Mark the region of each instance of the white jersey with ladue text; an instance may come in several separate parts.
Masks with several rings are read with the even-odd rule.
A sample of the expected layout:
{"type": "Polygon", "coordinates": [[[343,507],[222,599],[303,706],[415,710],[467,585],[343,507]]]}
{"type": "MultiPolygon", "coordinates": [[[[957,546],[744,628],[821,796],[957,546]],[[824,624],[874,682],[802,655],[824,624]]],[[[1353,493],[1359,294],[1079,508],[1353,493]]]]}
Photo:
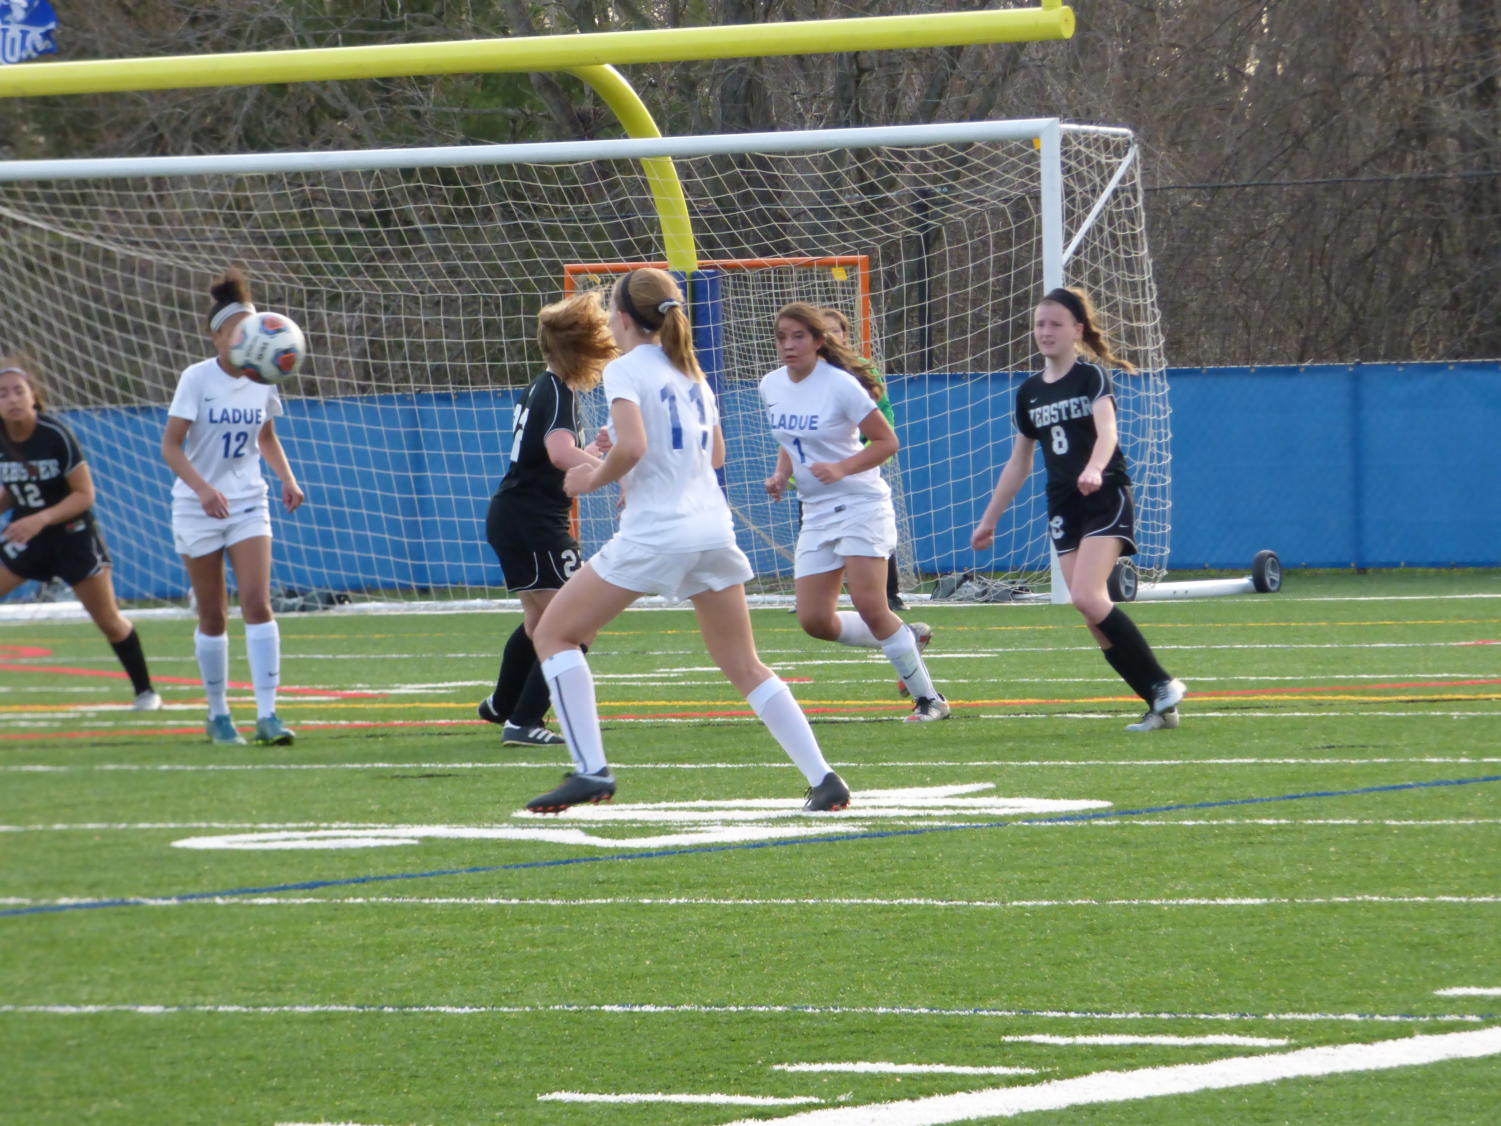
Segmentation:
{"type": "Polygon", "coordinates": [[[878,407],[855,376],[820,359],[806,377],[795,381],[785,366],[767,374],[758,386],[773,437],[790,456],[798,498],[803,504],[803,525],[817,525],[836,516],[846,502],[890,499],[890,489],[876,466],[826,484],[818,480],[807,467],[814,463],[838,463],[858,453],[862,447],[859,429],[861,422],[878,407]]]}
{"type": "MultiPolygon", "coordinates": [[[[182,372],[168,414],[191,422],[184,444],[185,455],[199,474],[231,503],[264,499],[268,489],[262,473],[258,437],[265,422],[284,413],[276,388],[224,372],[215,357],[191,365],[182,372]]],[[[180,478],[174,482],[172,494],[176,500],[195,500],[197,494],[180,478]]]]}
{"type": "Polygon", "coordinates": [[[661,346],[644,342],[606,365],[603,375],[604,394],[610,404],[622,399],[636,404],[641,413],[648,446],[641,460],[620,480],[625,499],[618,538],[667,554],[703,551],[735,545],[733,521],[712,464],[713,432],[720,420],[715,396],[705,382],[691,379],[673,366],[661,346]]]}

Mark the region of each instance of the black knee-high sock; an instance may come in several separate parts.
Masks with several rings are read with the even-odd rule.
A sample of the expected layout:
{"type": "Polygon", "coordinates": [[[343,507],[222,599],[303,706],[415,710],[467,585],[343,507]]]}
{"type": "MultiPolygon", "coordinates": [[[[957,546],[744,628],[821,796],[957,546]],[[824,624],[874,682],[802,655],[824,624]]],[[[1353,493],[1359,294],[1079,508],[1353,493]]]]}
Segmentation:
{"type": "Polygon", "coordinates": [[[1153,697],[1152,683],[1144,680],[1137,674],[1137,670],[1124,658],[1121,648],[1113,646],[1101,650],[1102,655],[1122,680],[1139,696],[1150,705],[1153,697]]]}
{"type": "MultiPolygon", "coordinates": [[[[518,625],[508,639],[504,648],[496,685],[491,697],[491,702],[497,714],[504,719],[511,720],[529,680],[538,672],[538,661],[532,642],[523,625],[518,625]]],[[[546,691],[544,682],[544,701],[546,691]]]]}
{"type": "Polygon", "coordinates": [[[1117,605],[1096,627],[1112,645],[1104,651],[1107,660],[1132,689],[1150,703],[1152,697],[1152,686],[1171,678],[1155,657],[1151,648],[1135,624],[1117,605]]]}
{"type": "MultiPolygon", "coordinates": [[[[510,722],[518,726],[530,728],[542,725],[551,702],[549,687],[538,660],[528,675],[510,716],[510,722]]],[[[588,646],[581,646],[582,652],[588,653],[588,646]]]]}
{"type": "Polygon", "coordinates": [[[888,557],[887,576],[887,594],[889,600],[899,597],[899,580],[898,567],[894,555],[888,557]]]}
{"type": "Polygon", "coordinates": [[[134,690],[137,695],[151,690],[152,684],[143,650],[136,630],[132,629],[131,633],[124,639],[118,642],[111,642],[112,647],[130,679],[134,690]]]}

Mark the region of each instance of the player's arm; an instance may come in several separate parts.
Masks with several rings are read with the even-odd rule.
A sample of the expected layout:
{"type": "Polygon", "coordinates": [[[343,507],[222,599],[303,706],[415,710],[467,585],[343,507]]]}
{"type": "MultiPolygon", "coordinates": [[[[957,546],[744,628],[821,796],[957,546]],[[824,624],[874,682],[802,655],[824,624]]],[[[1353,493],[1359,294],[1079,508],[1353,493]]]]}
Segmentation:
{"type": "Polygon", "coordinates": [[[565,472],[577,465],[597,466],[601,460],[594,456],[586,449],[579,446],[574,431],[562,428],[551,430],[544,438],[544,447],[550,463],[559,470],[565,472]]]}
{"type": "Polygon", "coordinates": [[[15,502],[12,495],[6,486],[0,484],[0,514],[2,514],[14,506],[15,502]]]}
{"type": "Polygon", "coordinates": [[[1035,440],[1018,433],[1014,439],[1011,453],[985,509],[971,536],[971,546],[976,550],[983,550],[993,545],[996,523],[1010,505],[1031,472],[1036,444],[1035,440]]]}
{"type": "Polygon", "coordinates": [[[895,454],[899,447],[899,442],[891,425],[873,404],[860,423],[859,432],[866,442],[858,452],[838,462],[830,463],[817,462],[810,464],[809,471],[820,481],[827,484],[835,482],[843,478],[881,465],[895,454]]]}
{"type": "Polygon", "coordinates": [[[178,477],[197,495],[205,513],[211,517],[223,519],[228,517],[228,499],[204,479],[193,466],[183,447],[193,420],[170,415],[163,434],[161,452],[164,460],[178,477]]]}
{"type": "Polygon", "coordinates": [[[24,516],[13,519],[0,534],[9,542],[26,544],[47,527],[67,523],[81,516],[91,508],[95,500],[95,491],[87,463],[80,462],[65,476],[71,491],[57,503],[24,516]]]}
{"type": "Polygon", "coordinates": [[[779,446],[774,473],[764,481],[765,491],[775,500],[780,500],[784,494],[793,472],[790,454],[785,448],[779,446]]]}
{"type": "Polygon", "coordinates": [[[287,511],[291,512],[303,503],[304,493],[297,484],[284,449],[274,429],[274,420],[268,417],[259,432],[257,442],[261,455],[282,484],[282,501],[287,511]]]}
{"type": "Polygon", "coordinates": [[[564,485],[565,491],[570,497],[591,493],[624,477],[643,457],[647,448],[647,437],[640,406],[632,400],[616,398],[610,402],[610,415],[615,434],[615,440],[604,460],[594,466],[578,465],[568,471],[564,485]]]}
{"type": "Polygon", "coordinates": [[[1118,438],[1116,413],[1113,398],[1107,395],[1096,400],[1091,410],[1097,436],[1089,459],[1077,480],[1077,486],[1080,493],[1087,496],[1099,490],[1102,484],[1102,472],[1117,448],[1118,438]]]}

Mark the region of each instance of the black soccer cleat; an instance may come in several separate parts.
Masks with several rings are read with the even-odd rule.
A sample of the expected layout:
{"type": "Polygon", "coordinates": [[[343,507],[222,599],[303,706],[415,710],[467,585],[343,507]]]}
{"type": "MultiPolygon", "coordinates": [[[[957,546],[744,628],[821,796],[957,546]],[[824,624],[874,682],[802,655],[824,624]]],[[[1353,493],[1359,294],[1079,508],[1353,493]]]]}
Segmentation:
{"type": "Polygon", "coordinates": [[[506,722],[505,717],[500,716],[495,710],[490,696],[486,696],[478,705],[476,710],[479,718],[491,724],[502,725],[506,722]]]}
{"type": "Polygon", "coordinates": [[[607,770],[604,774],[582,774],[574,772],[565,773],[563,781],[558,787],[529,801],[525,807],[527,811],[537,813],[559,813],[572,806],[586,803],[595,804],[610,801],[616,793],[616,781],[607,770]]]}
{"type": "Polygon", "coordinates": [[[803,812],[832,812],[847,809],[850,803],[851,793],[846,784],[837,773],[828,772],[818,784],[807,789],[803,812]]]}

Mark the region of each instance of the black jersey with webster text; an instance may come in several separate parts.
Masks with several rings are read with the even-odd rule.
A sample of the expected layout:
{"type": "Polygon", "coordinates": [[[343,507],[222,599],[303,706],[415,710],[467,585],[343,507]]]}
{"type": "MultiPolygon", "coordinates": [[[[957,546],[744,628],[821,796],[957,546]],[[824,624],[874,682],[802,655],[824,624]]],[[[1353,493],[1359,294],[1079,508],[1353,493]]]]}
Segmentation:
{"type": "Polygon", "coordinates": [[[546,437],[555,430],[566,430],[577,441],[578,426],[576,396],[558,376],[547,370],[526,389],[514,408],[513,436],[509,467],[495,494],[505,503],[506,515],[517,535],[536,540],[539,547],[549,546],[548,541],[558,536],[569,537],[569,516],[572,505],[563,488],[564,472],[554,467],[546,451],[546,437]]]}
{"type": "MultiPolygon", "coordinates": [[[[1049,384],[1040,372],[1029,377],[1017,391],[1014,409],[1017,431],[1041,444],[1047,476],[1047,495],[1050,506],[1077,493],[1077,479],[1091,457],[1097,437],[1093,416],[1094,404],[1103,397],[1114,397],[1109,373],[1100,365],[1079,359],[1061,379],[1049,384]]],[[[1118,443],[1101,475],[1104,485],[1128,486],[1130,481],[1123,455],[1118,443]]]]}
{"type": "MultiPolygon", "coordinates": [[[[13,519],[29,515],[57,504],[73,491],[66,476],[86,460],[81,447],[73,433],[58,419],[46,413],[38,413],[36,426],[32,434],[22,442],[0,441],[0,484],[4,485],[14,503],[10,513],[13,519]]],[[[91,509],[67,525],[73,531],[82,523],[92,527],[93,518],[91,509]]],[[[55,526],[45,532],[60,532],[62,528],[55,526]]]]}

